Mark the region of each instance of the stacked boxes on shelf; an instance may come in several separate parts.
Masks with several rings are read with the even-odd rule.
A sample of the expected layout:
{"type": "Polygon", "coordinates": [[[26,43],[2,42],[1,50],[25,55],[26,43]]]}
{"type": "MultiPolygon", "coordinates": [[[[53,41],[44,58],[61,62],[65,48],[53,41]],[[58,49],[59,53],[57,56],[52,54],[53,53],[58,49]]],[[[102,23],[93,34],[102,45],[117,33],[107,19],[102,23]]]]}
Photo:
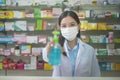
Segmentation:
{"type": "Polygon", "coordinates": [[[51,10],[40,10],[40,8],[33,8],[34,10],[33,12],[23,11],[2,11],[1,9],[0,14],[0,19],[21,19],[30,18],[32,19],[37,18],[37,20],[36,24],[34,23],[31,25],[28,24],[32,23],[26,20],[21,20],[6,22],[2,23],[4,22],[0,22],[0,31],[3,31],[5,28],[5,31],[32,31],[39,30],[43,30],[52,29],[50,30],[54,29],[54,28],[55,26],[56,27],[56,23],[53,24],[55,25],[53,25],[48,28],[47,26],[52,24],[54,23],[50,23],[39,18],[51,18],[58,17],[62,12],[61,8],[56,8],[54,9],[53,7],[53,10],[58,10],[56,9],[60,10],[59,13],[58,15],[58,13],[54,11],[54,12],[51,10]],[[5,15],[8,14],[10,15],[5,15]],[[32,15],[34,16],[29,16],[32,15]],[[53,26],[54,26],[54,27],[51,27],[53,26]]]}
{"type": "Polygon", "coordinates": [[[17,61],[11,58],[4,58],[0,63],[0,70],[4,69],[5,70],[38,70],[36,69],[43,70],[52,70],[52,66],[42,60],[36,60],[38,59],[34,56],[31,56],[30,61],[30,63],[27,63],[21,59],[20,59],[17,61]]]}
{"type": "Polygon", "coordinates": [[[99,62],[100,69],[103,71],[120,71],[120,63],[116,63],[106,62],[99,62]]]}

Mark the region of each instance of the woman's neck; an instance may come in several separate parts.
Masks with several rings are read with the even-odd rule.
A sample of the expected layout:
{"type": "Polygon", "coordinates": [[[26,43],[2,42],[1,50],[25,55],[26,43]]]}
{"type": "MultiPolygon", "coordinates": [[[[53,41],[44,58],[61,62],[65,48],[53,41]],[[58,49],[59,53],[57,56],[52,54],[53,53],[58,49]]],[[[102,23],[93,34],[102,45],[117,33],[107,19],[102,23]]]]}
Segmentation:
{"type": "Polygon", "coordinates": [[[75,48],[74,47],[77,43],[77,38],[73,39],[75,40],[69,41],[68,40],[68,44],[71,49],[75,48]]]}

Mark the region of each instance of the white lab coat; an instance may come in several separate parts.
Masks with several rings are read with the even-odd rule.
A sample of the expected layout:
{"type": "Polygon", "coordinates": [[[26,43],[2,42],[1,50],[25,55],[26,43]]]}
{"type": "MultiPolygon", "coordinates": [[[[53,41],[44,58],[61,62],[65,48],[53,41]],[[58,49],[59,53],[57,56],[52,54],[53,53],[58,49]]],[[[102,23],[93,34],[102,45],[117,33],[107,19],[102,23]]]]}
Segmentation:
{"type": "MultiPolygon", "coordinates": [[[[99,77],[101,75],[100,72],[100,71],[97,59],[96,57],[94,48],[83,42],[79,39],[77,40],[80,40],[79,47],[80,47],[78,51],[77,56],[75,68],[74,76],[79,77],[99,77]]],[[[67,48],[67,41],[65,41],[64,45],[65,51],[66,49],[67,56],[64,56],[62,53],[61,60],[61,64],[57,66],[53,66],[53,72],[52,76],[55,77],[62,76],[67,77],[71,77],[72,75],[72,68],[71,63],[69,59],[69,56],[67,48]]],[[[44,47],[43,54],[43,59],[48,62],[47,53],[46,55],[46,50],[44,47]]]]}

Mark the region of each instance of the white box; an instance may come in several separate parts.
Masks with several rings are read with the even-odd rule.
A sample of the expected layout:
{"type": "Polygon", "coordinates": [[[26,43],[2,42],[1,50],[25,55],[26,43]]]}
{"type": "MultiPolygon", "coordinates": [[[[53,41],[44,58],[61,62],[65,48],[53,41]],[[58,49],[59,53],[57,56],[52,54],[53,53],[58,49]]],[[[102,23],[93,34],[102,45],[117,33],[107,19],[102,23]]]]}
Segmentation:
{"type": "Polygon", "coordinates": [[[5,31],[14,31],[14,22],[5,22],[5,31]]]}
{"type": "Polygon", "coordinates": [[[27,36],[27,43],[38,43],[38,36],[27,36]]]}
{"type": "Polygon", "coordinates": [[[15,21],[14,28],[15,31],[27,31],[27,21],[15,21]]]}

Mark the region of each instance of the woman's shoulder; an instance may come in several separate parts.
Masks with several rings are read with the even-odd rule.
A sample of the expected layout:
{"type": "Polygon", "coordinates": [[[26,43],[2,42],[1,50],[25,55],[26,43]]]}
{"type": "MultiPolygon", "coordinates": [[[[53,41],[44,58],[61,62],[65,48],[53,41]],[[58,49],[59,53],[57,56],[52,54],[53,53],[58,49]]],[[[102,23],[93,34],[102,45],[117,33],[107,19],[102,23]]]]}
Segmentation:
{"type": "Polygon", "coordinates": [[[82,45],[87,49],[94,50],[94,48],[90,45],[88,43],[84,42],[80,39],[79,38],[80,42],[81,46],[82,45]]]}
{"type": "Polygon", "coordinates": [[[90,45],[89,44],[82,41],[81,40],[81,44],[83,45],[83,48],[86,54],[89,54],[89,56],[92,55],[90,56],[95,55],[96,52],[94,48],[90,45]]]}

